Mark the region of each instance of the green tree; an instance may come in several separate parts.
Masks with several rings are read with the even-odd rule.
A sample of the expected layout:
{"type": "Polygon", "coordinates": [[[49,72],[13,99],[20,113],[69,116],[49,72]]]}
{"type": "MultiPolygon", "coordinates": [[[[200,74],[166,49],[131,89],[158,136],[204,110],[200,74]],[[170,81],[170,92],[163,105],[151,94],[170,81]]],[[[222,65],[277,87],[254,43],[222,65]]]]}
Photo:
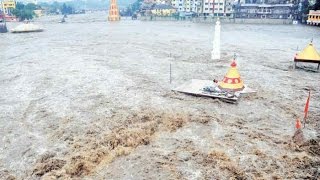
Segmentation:
{"type": "Polygon", "coordinates": [[[132,12],[135,12],[140,10],[143,0],[139,0],[135,1],[132,5],[132,12]]]}
{"type": "Polygon", "coordinates": [[[61,12],[61,13],[65,15],[66,14],[73,14],[73,8],[72,7],[65,4],[65,3],[62,5],[61,12]]]}
{"type": "Polygon", "coordinates": [[[301,2],[301,13],[304,14],[308,14],[309,10],[310,6],[309,8],[310,3],[309,5],[309,0],[305,0],[301,2]]]}
{"type": "Polygon", "coordinates": [[[18,2],[16,6],[16,10],[15,8],[12,12],[13,16],[14,15],[18,18],[19,18],[20,21],[29,20],[33,19],[33,18],[35,15],[34,10],[38,8],[37,7],[36,5],[32,3],[27,3],[29,4],[25,5],[22,3],[18,2]]]}
{"type": "Polygon", "coordinates": [[[30,10],[34,10],[38,8],[36,4],[32,3],[28,3],[25,7],[25,9],[30,10]]]}
{"type": "Polygon", "coordinates": [[[60,10],[60,4],[56,1],[54,1],[49,7],[49,12],[53,14],[57,14],[58,10],[59,8],[60,10]]]}
{"type": "Polygon", "coordinates": [[[68,14],[67,11],[67,7],[65,3],[64,3],[61,9],[61,13],[64,14],[68,14]]]}
{"type": "Polygon", "coordinates": [[[16,9],[20,10],[24,9],[25,5],[23,3],[19,2],[16,4],[16,9]]]}
{"type": "Polygon", "coordinates": [[[315,10],[320,10],[320,0],[317,0],[315,4],[313,5],[312,9],[315,10]]]}

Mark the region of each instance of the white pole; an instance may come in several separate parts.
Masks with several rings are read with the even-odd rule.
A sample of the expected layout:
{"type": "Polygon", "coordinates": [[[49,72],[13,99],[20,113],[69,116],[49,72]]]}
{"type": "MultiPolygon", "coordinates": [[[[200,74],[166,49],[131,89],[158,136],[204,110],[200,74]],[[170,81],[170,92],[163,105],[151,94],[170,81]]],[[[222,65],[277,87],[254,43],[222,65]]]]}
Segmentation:
{"type": "Polygon", "coordinates": [[[220,59],[220,33],[221,29],[219,17],[218,17],[215,27],[215,31],[213,43],[212,58],[212,60],[220,59]]]}

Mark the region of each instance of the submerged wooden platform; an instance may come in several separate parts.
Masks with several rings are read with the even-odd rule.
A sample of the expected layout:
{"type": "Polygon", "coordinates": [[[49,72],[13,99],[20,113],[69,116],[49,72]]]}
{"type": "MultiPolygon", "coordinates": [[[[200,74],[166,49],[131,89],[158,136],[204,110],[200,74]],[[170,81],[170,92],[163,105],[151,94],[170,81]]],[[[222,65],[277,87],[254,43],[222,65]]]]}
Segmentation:
{"type": "Polygon", "coordinates": [[[172,89],[174,91],[186,94],[197,96],[208,97],[213,98],[217,98],[230,103],[236,103],[240,97],[241,93],[242,94],[254,93],[257,92],[245,86],[245,89],[236,93],[236,96],[230,97],[228,97],[224,94],[226,93],[218,93],[203,91],[203,88],[211,86],[214,86],[214,83],[210,80],[206,80],[192,79],[191,81],[187,82],[176,88],[172,89]]]}
{"type": "Polygon", "coordinates": [[[36,29],[38,30],[12,30],[11,33],[27,33],[38,32],[42,32],[45,30],[41,29],[36,29]]]}

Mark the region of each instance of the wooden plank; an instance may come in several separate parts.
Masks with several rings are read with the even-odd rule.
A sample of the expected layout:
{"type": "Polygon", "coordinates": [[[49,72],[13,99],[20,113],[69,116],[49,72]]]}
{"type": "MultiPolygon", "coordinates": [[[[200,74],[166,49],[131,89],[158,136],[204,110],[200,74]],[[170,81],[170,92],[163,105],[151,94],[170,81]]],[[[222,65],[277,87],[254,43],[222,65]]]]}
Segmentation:
{"type": "MultiPolygon", "coordinates": [[[[176,91],[180,91],[187,92],[185,91],[192,93],[199,93],[200,88],[201,90],[205,87],[212,86],[216,85],[210,80],[206,80],[192,79],[190,83],[190,81],[185,83],[178,87],[172,90],[176,91]]],[[[250,88],[246,85],[243,85],[246,87],[241,91],[238,92],[241,94],[247,94],[256,93],[256,91],[250,88]]]]}

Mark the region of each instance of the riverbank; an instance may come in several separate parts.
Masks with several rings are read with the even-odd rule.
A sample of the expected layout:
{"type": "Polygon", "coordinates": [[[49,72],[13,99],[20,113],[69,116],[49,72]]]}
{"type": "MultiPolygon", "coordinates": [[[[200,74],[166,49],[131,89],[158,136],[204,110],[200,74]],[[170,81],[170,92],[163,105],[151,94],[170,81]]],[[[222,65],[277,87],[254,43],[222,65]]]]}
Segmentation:
{"type": "MultiPolygon", "coordinates": [[[[291,19],[258,19],[238,18],[231,18],[223,17],[219,20],[223,23],[243,24],[284,24],[288,25],[293,24],[293,20],[291,19]]],[[[140,19],[138,20],[147,21],[189,21],[199,23],[213,23],[218,19],[216,18],[208,17],[206,18],[202,17],[188,18],[178,19],[174,17],[170,17],[152,16],[142,16],[138,18],[140,19]]]]}
{"type": "MultiPolygon", "coordinates": [[[[137,21],[125,20],[117,22],[106,22],[107,13],[69,16],[66,24],[58,23],[62,16],[40,18],[34,23],[42,26],[46,29],[43,33],[21,34],[0,34],[1,43],[0,84],[0,177],[22,179],[69,179],[233,179],[310,179],[319,175],[320,90],[318,85],[320,74],[302,70],[293,70],[292,65],[297,46],[301,49],[313,38],[316,48],[320,47],[319,29],[307,26],[240,24],[221,24],[221,60],[212,61],[211,56],[214,28],[212,24],[177,21],[137,21]],[[238,56],[237,61],[239,71],[244,82],[258,91],[256,95],[242,98],[237,105],[226,104],[218,100],[190,96],[173,92],[170,90],[192,79],[222,79],[229,67],[234,53],[238,56]],[[306,140],[303,145],[297,145],[292,142],[296,119],[301,118],[308,93],[307,89],[312,89],[308,122],[303,130],[306,140]],[[172,83],[170,83],[170,63],[172,67],[172,83]]],[[[17,24],[8,24],[14,28],[17,24]]]]}

